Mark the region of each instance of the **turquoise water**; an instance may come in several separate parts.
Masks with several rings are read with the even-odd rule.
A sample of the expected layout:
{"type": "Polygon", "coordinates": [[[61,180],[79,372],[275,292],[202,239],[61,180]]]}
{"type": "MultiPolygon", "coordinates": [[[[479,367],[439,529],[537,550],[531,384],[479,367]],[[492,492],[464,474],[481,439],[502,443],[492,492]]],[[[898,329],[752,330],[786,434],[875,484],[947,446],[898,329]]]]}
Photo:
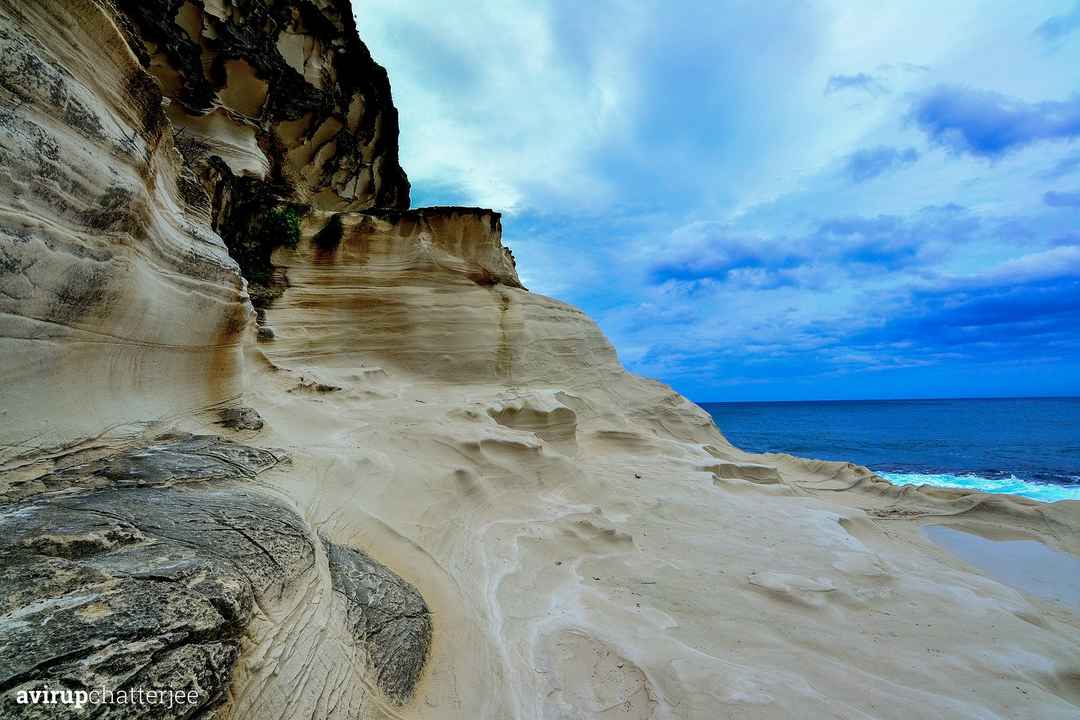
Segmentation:
{"type": "Polygon", "coordinates": [[[1016,494],[1042,501],[1080,499],[1080,398],[1012,398],[1008,399],[976,399],[759,403],[702,403],[721,430],[737,446],[753,452],[785,452],[806,457],[849,461],[865,465],[897,484],[922,484],[1016,494]]]}
{"type": "Polygon", "coordinates": [[[986,477],[976,474],[922,473],[906,473],[879,471],[881,476],[898,485],[930,485],[942,487],[963,488],[995,493],[1015,494],[1046,502],[1068,499],[1080,500],[1080,485],[1069,485],[1022,480],[1012,475],[1005,477],[986,477]]]}

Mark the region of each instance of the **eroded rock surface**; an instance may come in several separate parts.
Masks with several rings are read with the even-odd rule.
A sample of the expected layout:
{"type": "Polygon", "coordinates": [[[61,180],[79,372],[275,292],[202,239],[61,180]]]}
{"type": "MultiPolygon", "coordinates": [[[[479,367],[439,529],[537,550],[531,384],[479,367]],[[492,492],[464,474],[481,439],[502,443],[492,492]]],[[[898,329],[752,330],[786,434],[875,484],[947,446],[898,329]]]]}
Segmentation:
{"type": "Polygon", "coordinates": [[[0,709],[3,717],[84,717],[78,708],[62,705],[44,706],[18,703],[19,692],[44,689],[170,690],[193,693],[194,702],[167,707],[148,705],[102,705],[86,710],[96,717],[203,717],[211,711],[224,717],[231,712],[228,692],[256,613],[269,614],[303,580],[314,582],[323,566],[347,602],[347,613],[331,621],[355,639],[359,674],[370,671],[374,683],[395,703],[408,699],[424,666],[430,644],[431,620],[422,596],[399,577],[358,550],[327,542],[324,555],[307,523],[286,503],[249,482],[278,463],[280,455],[209,436],[180,436],[125,451],[45,476],[35,487],[46,491],[0,508],[0,709]]]}
{"type": "Polygon", "coordinates": [[[0,0],[0,365],[5,369],[0,391],[0,455],[67,443],[122,423],[141,421],[218,402],[241,392],[241,342],[252,315],[238,267],[211,226],[209,195],[177,152],[158,86],[130,51],[110,4],[88,0],[28,2],[0,0]]]}
{"type": "MultiPolygon", "coordinates": [[[[0,508],[0,687],[3,691],[3,717],[33,717],[42,707],[17,703],[19,691],[44,688],[169,689],[195,692],[196,703],[172,708],[107,708],[109,717],[186,717],[223,702],[256,604],[269,601],[314,564],[316,554],[309,532],[300,517],[280,500],[234,485],[219,487],[206,483],[248,479],[277,461],[273,454],[207,437],[188,436],[129,451],[53,475],[41,485],[66,492],[44,494],[0,508]]],[[[82,717],[72,706],[52,706],[52,717],[82,717]]]]}
{"type": "Polygon", "coordinates": [[[296,199],[324,209],[361,209],[371,207],[409,207],[409,183],[398,162],[398,122],[385,69],[376,64],[356,33],[351,4],[346,0],[243,2],[235,0],[117,0],[134,27],[133,49],[170,99],[169,119],[183,132],[189,154],[219,157],[233,176],[245,175],[273,181],[296,199]]]}
{"type": "Polygon", "coordinates": [[[0,0],[0,361],[6,372],[0,391],[0,452],[17,454],[32,448],[58,446],[123,423],[142,422],[227,401],[243,392],[242,347],[252,330],[252,303],[269,303],[284,281],[269,262],[274,247],[293,242],[299,218],[314,208],[353,210],[409,207],[409,184],[397,158],[397,119],[386,74],[358,39],[348,0],[237,2],[229,0],[0,0]]]}
{"type": "Polygon", "coordinates": [[[151,444],[29,478],[16,480],[7,484],[6,497],[10,499],[22,498],[39,492],[75,489],[101,489],[105,488],[165,486],[188,482],[252,477],[278,463],[281,457],[273,452],[229,442],[213,436],[197,436],[183,434],[175,436],[163,436],[151,444]]]}
{"type": "Polygon", "coordinates": [[[238,2],[231,0],[118,0],[131,48],[168,98],[167,113],[178,149],[209,197],[210,222],[244,272],[256,305],[263,306],[279,294],[283,281],[268,260],[274,247],[294,242],[297,219],[311,209],[340,210],[409,207],[409,182],[398,161],[398,120],[385,70],[375,63],[357,35],[349,0],[238,2]]]}
{"type": "Polygon", "coordinates": [[[226,408],[219,411],[219,424],[230,429],[240,431],[258,431],[264,426],[264,422],[255,409],[244,407],[236,407],[234,408],[226,408]]]}

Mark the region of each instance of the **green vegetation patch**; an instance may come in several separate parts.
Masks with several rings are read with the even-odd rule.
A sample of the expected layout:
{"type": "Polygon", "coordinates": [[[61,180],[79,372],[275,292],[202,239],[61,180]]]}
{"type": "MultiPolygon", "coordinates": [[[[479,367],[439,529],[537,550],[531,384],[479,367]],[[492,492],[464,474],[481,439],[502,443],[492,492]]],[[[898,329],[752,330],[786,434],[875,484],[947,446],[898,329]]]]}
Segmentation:
{"type": "Polygon", "coordinates": [[[298,244],[300,237],[300,226],[301,216],[293,206],[284,206],[271,209],[266,215],[261,224],[257,233],[257,241],[259,245],[269,248],[274,248],[282,245],[293,248],[298,244]]]}

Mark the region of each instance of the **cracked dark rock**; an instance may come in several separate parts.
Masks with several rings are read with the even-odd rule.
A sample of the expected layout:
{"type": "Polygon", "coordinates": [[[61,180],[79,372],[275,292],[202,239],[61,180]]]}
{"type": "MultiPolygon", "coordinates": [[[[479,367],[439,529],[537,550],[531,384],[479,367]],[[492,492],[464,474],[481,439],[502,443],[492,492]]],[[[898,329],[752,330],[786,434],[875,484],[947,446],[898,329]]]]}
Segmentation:
{"type": "MultiPolygon", "coordinates": [[[[308,577],[320,560],[313,531],[292,508],[249,481],[281,460],[279,455],[212,436],[175,435],[49,474],[40,484],[49,490],[0,506],[0,718],[83,717],[73,707],[24,705],[16,701],[21,690],[105,688],[115,690],[166,688],[194,692],[196,705],[158,706],[101,706],[99,717],[134,718],[204,717],[223,707],[253,619],[259,609],[278,602],[301,577],[308,577]]],[[[426,603],[415,588],[361,551],[324,541],[333,588],[347,600],[344,621],[367,661],[359,670],[370,672],[382,693],[398,704],[409,699],[425,664],[431,640],[431,619],[426,603]]]]}
{"type": "Polygon", "coordinates": [[[162,486],[191,482],[253,477],[284,460],[283,454],[239,444],[214,436],[180,434],[161,437],[153,443],[96,460],[55,471],[33,479],[13,482],[7,493],[8,499],[19,499],[40,492],[75,488],[86,489],[162,486]]]}
{"type": "MultiPolygon", "coordinates": [[[[303,520],[283,502],[241,484],[278,461],[274,454],[207,436],[178,436],[55,473],[45,484],[67,492],[41,494],[1,508],[0,520],[0,717],[31,717],[42,708],[15,703],[18,691],[37,687],[195,690],[197,706],[107,708],[106,717],[190,717],[194,710],[211,708],[223,700],[241,651],[241,640],[260,599],[278,597],[288,585],[314,565],[316,554],[312,536],[303,520]]],[[[78,716],[71,707],[52,706],[49,717],[78,716]]]]}
{"type": "Polygon", "coordinates": [[[245,407],[239,407],[235,408],[227,408],[220,410],[218,414],[219,420],[218,424],[229,429],[240,431],[246,430],[255,431],[262,429],[264,426],[264,422],[260,415],[253,408],[245,407]]]}
{"type": "Polygon", "coordinates": [[[329,562],[333,586],[347,601],[347,622],[354,638],[366,648],[379,688],[394,701],[402,703],[410,698],[423,670],[431,644],[432,626],[430,611],[420,592],[404,579],[360,550],[330,542],[322,538],[329,562]]]}

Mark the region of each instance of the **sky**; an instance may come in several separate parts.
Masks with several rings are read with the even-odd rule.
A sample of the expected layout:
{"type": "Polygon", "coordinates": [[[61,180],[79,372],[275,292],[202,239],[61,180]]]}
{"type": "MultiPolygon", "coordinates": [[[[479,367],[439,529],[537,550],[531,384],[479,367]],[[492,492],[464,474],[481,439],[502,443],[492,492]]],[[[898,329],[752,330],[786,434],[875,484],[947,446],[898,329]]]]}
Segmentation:
{"type": "Polygon", "coordinates": [[[413,184],[413,205],[458,204],[493,208],[503,213],[504,242],[514,251],[522,280],[530,289],[579,306],[599,323],[629,370],[662,380],[698,402],[719,401],[1054,395],[1080,395],[1080,0],[853,2],[849,0],[773,0],[657,1],[481,0],[449,6],[441,1],[353,0],[360,36],[388,71],[401,120],[401,158],[413,184]]]}

